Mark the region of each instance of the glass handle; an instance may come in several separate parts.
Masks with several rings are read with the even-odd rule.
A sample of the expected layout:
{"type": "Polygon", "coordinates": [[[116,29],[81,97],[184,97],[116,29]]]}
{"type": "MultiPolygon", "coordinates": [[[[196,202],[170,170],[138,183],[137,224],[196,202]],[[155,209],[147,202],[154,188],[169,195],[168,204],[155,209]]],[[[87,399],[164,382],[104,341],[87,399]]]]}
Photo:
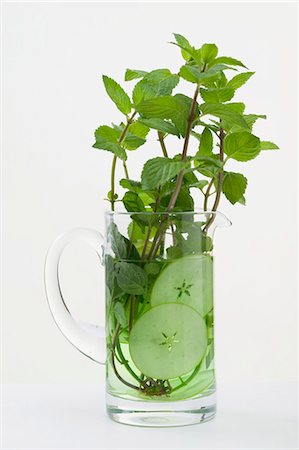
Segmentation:
{"type": "Polygon", "coordinates": [[[99,232],[89,229],[77,228],[62,234],[54,241],[47,254],[45,265],[45,285],[48,302],[50,310],[57,325],[67,340],[86,356],[101,364],[105,364],[106,356],[105,331],[104,327],[85,323],[78,320],[72,316],[63,298],[60,285],[59,274],[59,264],[62,253],[68,244],[77,240],[83,241],[97,253],[101,262],[103,261],[104,245],[104,238],[99,232]]]}

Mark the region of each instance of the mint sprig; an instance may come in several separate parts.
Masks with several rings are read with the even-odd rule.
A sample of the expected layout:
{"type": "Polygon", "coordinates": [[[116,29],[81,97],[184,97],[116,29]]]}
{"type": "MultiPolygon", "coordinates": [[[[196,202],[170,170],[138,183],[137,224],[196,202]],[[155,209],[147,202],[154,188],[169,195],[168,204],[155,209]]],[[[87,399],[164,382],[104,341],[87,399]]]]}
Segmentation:
{"type": "MultiPolygon", "coordinates": [[[[180,34],[174,34],[174,44],[179,47],[184,63],[178,63],[177,73],[166,68],[160,68],[149,71],[133,69],[126,69],[124,77],[129,86],[133,85],[131,95],[115,80],[105,75],[103,80],[106,91],[113,102],[126,119],[118,124],[100,125],[96,131],[94,148],[113,152],[111,183],[108,198],[114,211],[116,201],[121,201],[128,211],[131,207],[133,212],[165,212],[187,210],[191,204],[189,196],[195,200],[202,199],[204,209],[218,210],[222,192],[231,204],[245,204],[245,193],[247,186],[247,179],[243,174],[230,171],[229,166],[232,160],[242,164],[264,154],[263,150],[277,150],[279,146],[268,140],[259,138],[253,130],[257,120],[266,119],[266,115],[247,112],[244,103],[234,101],[235,92],[251,79],[255,72],[249,70],[243,62],[231,56],[222,56],[214,43],[208,43],[198,47],[191,44],[188,39],[180,34]],[[132,186],[126,161],[131,151],[141,151],[151,133],[156,135],[158,146],[156,154],[145,153],[145,162],[141,174],[139,185],[132,186]],[[122,160],[125,177],[120,183],[127,192],[120,198],[117,194],[116,165],[118,160],[122,160]],[[179,89],[181,79],[194,87],[194,94],[191,98],[179,89]],[[181,150],[179,156],[177,148],[172,139],[177,137],[181,150]]],[[[155,237],[151,238],[152,246],[148,251],[149,241],[143,244],[147,246],[144,254],[149,254],[151,258],[156,254],[163,234],[163,228],[157,227],[155,237]]]]}

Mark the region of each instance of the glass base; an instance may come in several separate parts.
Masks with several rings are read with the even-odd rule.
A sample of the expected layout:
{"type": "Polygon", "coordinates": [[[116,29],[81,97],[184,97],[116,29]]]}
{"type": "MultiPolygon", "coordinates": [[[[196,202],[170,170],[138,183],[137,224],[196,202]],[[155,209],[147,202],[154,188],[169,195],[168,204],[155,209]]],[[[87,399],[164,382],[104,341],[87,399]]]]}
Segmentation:
{"type": "Polygon", "coordinates": [[[215,416],[216,412],[216,399],[214,394],[208,396],[174,402],[146,402],[129,400],[117,397],[107,394],[107,412],[110,418],[119,423],[136,426],[151,427],[171,427],[184,426],[202,423],[212,420],[215,416]]]}

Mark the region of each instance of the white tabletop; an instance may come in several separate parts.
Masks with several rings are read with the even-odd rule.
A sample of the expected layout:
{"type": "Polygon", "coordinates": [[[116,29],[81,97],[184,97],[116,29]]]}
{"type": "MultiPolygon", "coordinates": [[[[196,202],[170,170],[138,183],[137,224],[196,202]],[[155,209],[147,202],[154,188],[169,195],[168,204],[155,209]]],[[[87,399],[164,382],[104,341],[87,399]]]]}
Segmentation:
{"type": "Polygon", "coordinates": [[[186,427],[148,429],[117,424],[110,420],[105,414],[104,387],[100,384],[7,384],[2,386],[3,400],[3,434],[2,449],[40,449],[131,449],[231,449],[281,449],[286,450],[298,448],[296,438],[296,384],[271,384],[267,383],[218,385],[218,413],[216,419],[208,423],[186,427]]]}

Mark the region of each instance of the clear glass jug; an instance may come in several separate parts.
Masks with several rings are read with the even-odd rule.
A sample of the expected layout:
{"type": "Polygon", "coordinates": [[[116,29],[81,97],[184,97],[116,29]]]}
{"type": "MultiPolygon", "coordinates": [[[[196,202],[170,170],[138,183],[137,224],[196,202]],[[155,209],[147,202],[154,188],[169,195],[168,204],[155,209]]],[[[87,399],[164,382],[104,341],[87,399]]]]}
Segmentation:
{"type": "Polygon", "coordinates": [[[213,242],[214,232],[217,227],[231,225],[222,213],[209,211],[192,212],[150,213],[107,212],[105,239],[99,232],[87,229],[75,229],[61,235],[54,241],[47,255],[45,267],[45,282],[48,301],[54,320],[66,338],[81,352],[98,363],[106,365],[106,405],[109,416],[119,422],[133,425],[152,426],[176,426],[204,422],[212,419],[216,412],[214,355],[213,262],[213,242]],[[80,239],[95,250],[106,271],[106,328],[80,322],[72,316],[62,296],[58,271],[60,257],[65,247],[71,242],[80,239]]]}

